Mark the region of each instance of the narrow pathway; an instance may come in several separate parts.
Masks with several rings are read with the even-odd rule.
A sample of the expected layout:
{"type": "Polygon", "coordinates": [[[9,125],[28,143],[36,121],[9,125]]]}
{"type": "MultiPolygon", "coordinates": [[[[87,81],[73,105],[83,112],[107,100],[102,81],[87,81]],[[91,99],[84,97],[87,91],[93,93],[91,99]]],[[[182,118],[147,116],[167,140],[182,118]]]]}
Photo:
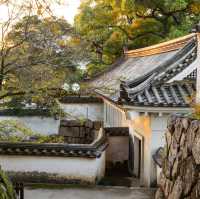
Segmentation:
{"type": "Polygon", "coordinates": [[[93,188],[75,188],[55,189],[36,189],[26,188],[25,191],[25,199],[95,199],[145,199],[153,199],[153,190],[146,189],[140,188],[122,188],[114,187],[116,188],[99,187],[95,187],[93,188]]]}

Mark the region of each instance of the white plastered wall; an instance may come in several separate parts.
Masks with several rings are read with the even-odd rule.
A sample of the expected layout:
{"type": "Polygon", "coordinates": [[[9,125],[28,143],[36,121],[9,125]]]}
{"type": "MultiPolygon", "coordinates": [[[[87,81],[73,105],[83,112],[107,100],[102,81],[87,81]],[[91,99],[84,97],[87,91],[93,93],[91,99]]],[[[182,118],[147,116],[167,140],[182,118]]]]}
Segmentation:
{"type": "Polygon", "coordinates": [[[73,157],[58,157],[24,156],[12,156],[0,155],[0,164],[3,170],[13,172],[44,172],[48,174],[56,174],[61,177],[64,177],[69,180],[79,180],[85,182],[91,183],[92,184],[96,183],[96,180],[100,180],[104,176],[105,172],[105,152],[103,152],[100,158],[85,158],[73,157]]]}
{"type": "Polygon", "coordinates": [[[70,115],[69,116],[70,119],[73,119],[73,117],[78,118],[82,118],[89,119],[93,121],[103,121],[103,104],[101,103],[67,103],[60,103],[61,106],[66,113],[70,115]],[[70,117],[71,114],[72,117],[70,117]]]}
{"type": "Polygon", "coordinates": [[[141,186],[144,186],[149,187],[151,182],[150,183],[151,164],[151,159],[150,154],[151,154],[150,150],[151,138],[150,119],[151,118],[147,115],[141,114],[138,112],[131,110],[127,112],[127,114],[129,121],[128,120],[129,125],[129,129],[131,136],[132,134],[133,141],[134,143],[134,136],[136,136],[141,142],[141,153],[140,178],[140,182],[141,186]]]}
{"type": "Polygon", "coordinates": [[[151,149],[150,151],[151,146],[150,117],[148,116],[141,115],[139,112],[132,110],[127,111],[126,113],[111,103],[104,100],[104,126],[107,127],[129,127],[129,132],[132,138],[134,144],[134,136],[135,136],[140,139],[142,143],[141,156],[140,180],[141,185],[144,186],[150,186],[151,180],[150,182],[151,164],[151,149]]]}
{"type": "Polygon", "coordinates": [[[46,135],[54,134],[58,134],[59,127],[60,123],[60,120],[56,120],[52,117],[48,117],[32,116],[17,117],[15,116],[0,116],[0,121],[7,120],[13,120],[18,121],[29,128],[36,132],[46,135]]]}
{"type": "Polygon", "coordinates": [[[127,120],[126,121],[126,116],[125,112],[113,104],[106,100],[104,100],[104,127],[128,127],[127,120]]]}
{"type": "Polygon", "coordinates": [[[160,116],[157,114],[152,114],[151,117],[151,127],[152,131],[151,148],[151,177],[151,184],[156,184],[158,175],[158,171],[157,170],[158,168],[153,160],[152,156],[155,154],[156,150],[160,147],[164,147],[165,143],[165,134],[167,127],[167,122],[170,115],[168,114],[167,114],[160,116]]]}

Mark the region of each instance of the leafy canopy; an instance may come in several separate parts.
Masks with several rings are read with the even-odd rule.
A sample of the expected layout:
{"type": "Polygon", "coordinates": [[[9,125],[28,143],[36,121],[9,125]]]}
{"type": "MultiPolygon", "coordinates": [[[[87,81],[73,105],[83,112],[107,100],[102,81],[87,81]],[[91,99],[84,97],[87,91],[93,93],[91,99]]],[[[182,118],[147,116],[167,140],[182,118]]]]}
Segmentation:
{"type": "Polygon", "coordinates": [[[200,1],[196,0],[120,0],[83,0],[78,14],[75,19],[75,27],[81,46],[83,41],[85,42],[85,46],[84,50],[87,50],[88,54],[88,63],[87,67],[89,76],[95,74],[109,65],[122,55],[124,47],[132,49],[148,46],[156,43],[174,38],[187,34],[200,18],[200,1]]]}
{"type": "Polygon", "coordinates": [[[75,55],[75,48],[69,43],[73,33],[73,28],[63,19],[58,19],[54,17],[50,17],[42,19],[35,15],[25,17],[13,26],[4,39],[4,46],[1,50],[1,54],[0,59],[1,63],[0,68],[0,88],[1,92],[0,97],[2,99],[6,97],[23,96],[24,99],[39,104],[51,104],[56,95],[60,93],[62,87],[65,82],[72,83],[76,80],[77,63],[75,55]]]}

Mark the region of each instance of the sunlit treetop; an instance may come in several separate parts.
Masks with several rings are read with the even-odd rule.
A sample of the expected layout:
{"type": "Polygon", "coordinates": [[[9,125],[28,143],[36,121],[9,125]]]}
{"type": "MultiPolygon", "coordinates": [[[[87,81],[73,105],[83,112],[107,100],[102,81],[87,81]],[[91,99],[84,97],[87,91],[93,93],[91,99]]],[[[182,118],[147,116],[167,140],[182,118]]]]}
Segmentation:
{"type": "Polygon", "coordinates": [[[75,17],[75,27],[81,39],[88,43],[87,47],[90,53],[90,60],[88,66],[88,72],[91,74],[101,70],[112,63],[123,54],[123,48],[133,49],[147,46],[181,36],[189,33],[194,25],[200,20],[200,1],[196,0],[120,0],[83,0],[79,10],[79,14],[75,17]]]}

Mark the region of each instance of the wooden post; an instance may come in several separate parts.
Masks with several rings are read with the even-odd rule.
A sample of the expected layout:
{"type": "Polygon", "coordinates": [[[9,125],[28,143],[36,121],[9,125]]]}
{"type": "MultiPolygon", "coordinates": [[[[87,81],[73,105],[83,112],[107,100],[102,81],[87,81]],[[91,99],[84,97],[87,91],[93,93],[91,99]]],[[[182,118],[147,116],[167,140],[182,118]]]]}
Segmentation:
{"type": "Polygon", "coordinates": [[[20,199],[24,199],[24,187],[23,183],[19,184],[21,185],[20,188],[20,199]]]}
{"type": "Polygon", "coordinates": [[[16,183],[15,186],[15,191],[17,195],[17,198],[20,199],[24,199],[24,187],[23,183],[16,183]]]}

